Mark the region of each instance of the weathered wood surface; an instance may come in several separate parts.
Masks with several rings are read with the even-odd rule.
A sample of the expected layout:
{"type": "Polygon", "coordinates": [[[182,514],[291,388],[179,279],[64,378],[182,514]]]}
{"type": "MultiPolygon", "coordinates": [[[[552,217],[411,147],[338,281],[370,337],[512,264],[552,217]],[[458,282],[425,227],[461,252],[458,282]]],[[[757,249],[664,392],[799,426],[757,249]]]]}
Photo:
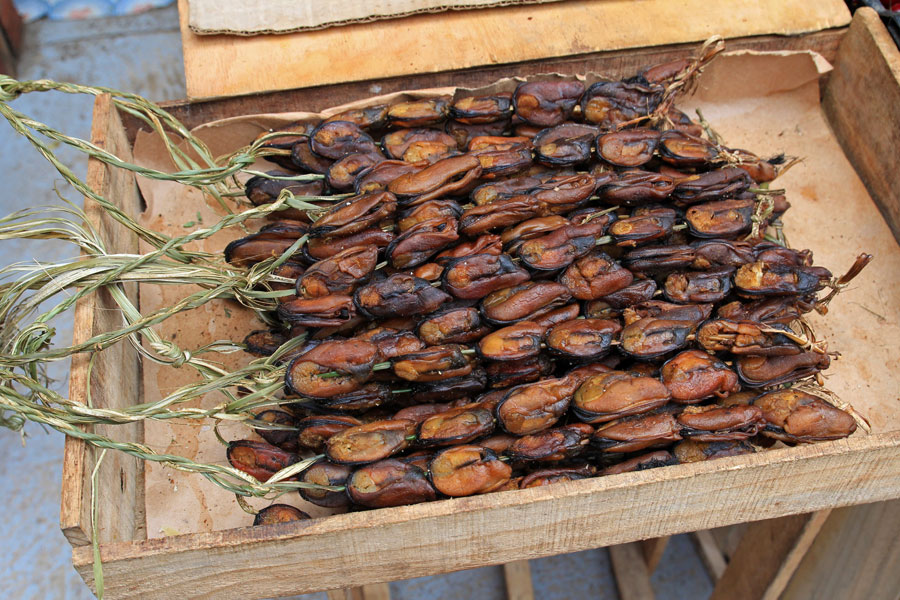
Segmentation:
{"type": "MultiPolygon", "coordinates": [[[[98,495],[99,532],[102,543],[124,542],[145,538],[143,463],[139,459],[114,451],[109,451],[98,471],[98,495]]],[[[87,404],[88,373],[91,372],[91,399],[96,407],[123,408],[140,402],[140,363],[136,352],[127,341],[97,353],[84,353],[72,357],[68,395],[72,401],[87,404]]],[[[64,534],[74,546],[90,544],[91,518],[90,512],[91,474],[100,451],[75,438],[67,437],[65,443],[60,522],[64,534]]],[[[75,308],[74,343],[80,343],[96,335],[123,326],[122,316],[108,292],[103,291],[80,299],[75,308]]],[[[142,209],[133,174],[124,170],[109,167],[92,158],[88,164],[87,185],[109,199],[114,199],[127,213],[136,214],[142,209]]],[[[99,96],[95,102],[91,141],[127,161],[131,161],[131,152],[122,123],[108,96],[99,96]]],[[[111,252],[134,253],[138,248],[137,236],[114,220],[97,204],[86,197],[84,210],[111,252]]],[[[143,441],[142,424],[135,423],[126,425],[97,425],[92,429],[95,433],[123,441],[143,441]]],[[[126,292],[133,303],[137,304],[137,287],[128,284],[126,292]]]]}
{"type": "Polygon", "coordinates": [[[702,530],[691,533],[691,537],[697,552],[712,580],[715,581],[719,579],[725,571],[727,564],[726,560],[713,535],[709,530],[702,530]]]}
{"type": "Polygon", "coordinates": [[[856,16],[843,42],[823,97],[823,106],[835,133],[850,161],[859,174],[893,231],[896,238],[900,239],[900,119],[900,53],[875,11],[869,8],[862,8],[856,12],[856,16]],[[863,94],[869,101],[863,102],[863,94]]]}
{"type": "Polygon", "coordinates": [[[520,560],[504,564],[503,569],[506,591],[507,600],[534,600],[534,596],[532,579],[529,561],[525,560],[520,560]]]}
{"type": "Polygon", "coordinates": [[[650,580],[651,571],[647,567],[640,544],[633,542],[608,547],[608,550],[620,600],[654,600],[655,596],[650,580]]]}
{"type": "Polygon", "coordinates": [[[820,0],[812,4],[803,0],[683,0],[675,3],[668,0],[570,0],[566,2],[425,15],[294,34],[253,36],[197,35],[189,29],[187,0],[180,0],[181,27],[188,98],[204,98],[404,76],[610,51],[700,42],[717,33],[727,38],[808,33],[847,25],[851,17],[842,0],[820,0]]]}
{"type": "Polygon", "coordinates": [[[648,571],[652,574],[655,570],[661,559],[670,540],[671,536],[664,536],[641,541],[641,549],[648,571]]]}

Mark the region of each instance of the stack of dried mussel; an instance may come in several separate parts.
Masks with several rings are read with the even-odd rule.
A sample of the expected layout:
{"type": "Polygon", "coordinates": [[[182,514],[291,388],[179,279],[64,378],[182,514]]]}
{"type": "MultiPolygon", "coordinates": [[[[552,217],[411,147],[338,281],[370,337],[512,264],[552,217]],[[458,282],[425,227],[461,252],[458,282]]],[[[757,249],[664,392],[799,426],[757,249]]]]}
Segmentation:
{"type": "MultiPolygon", "coordinates": [[[[673,106],[673,91],[696,71],[697,62],[681,61],[652,67],[625,81],[602,81],[587,87],[572,78],[520,83],[513,93],[413,100],[343,112],[314,125],[302,123],[266,143],[281,152],[270,159],[284,169],[246,182],[246,195],[255,206],[274,202],[284,189],[317,205],[317,210],[288,209],[254,235],[232,242],[224,253],[231,264],[244,267],[281,254],[305,235],[305,244],[274,273],[293,282],[294,295],[282,298],[274,317],[283,326],[249,335],[247,351],[264,356],[298,335],[305,343],[286,358],[285,406],[256,416],[280,428],[256,430],[268,442],[232,441],[227,452],[231,464],[263,481],[307,452],[325,455],[296,478],[331,488],[301,490],[304,499],[326,507],[383,507],[518,488],[753,452],[778,441],[789,444],[844,438],[857,429],[854,418],[797,381],[815,379],[831,357],[802,319],[804,314],[819,308],[872,258],[864,254],[841,280],[813,264],[811,252],[785,246],[779,218],[790,205],[769,184],[783,168],[783,157],[765,160],[745,150],[732,149],[673,106]],[[299,173],[323,174],[314,182],[283,179],[299,173]]],[[[258,523],[303,518],[295,508],[277,505],[260,514],[258,523]]]]}

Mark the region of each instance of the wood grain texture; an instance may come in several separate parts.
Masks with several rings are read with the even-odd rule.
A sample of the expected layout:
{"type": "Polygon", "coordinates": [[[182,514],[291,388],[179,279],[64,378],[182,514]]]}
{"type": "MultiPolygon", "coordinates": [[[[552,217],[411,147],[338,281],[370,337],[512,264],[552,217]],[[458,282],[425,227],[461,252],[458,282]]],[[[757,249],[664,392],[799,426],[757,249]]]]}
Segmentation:
{"type": "Polygon", "coordinates": [[[842,45],[823,98],[823,106],[836,135],[849,158],[891,227],[896,238],[900,241],[900,154],[897,150],[900,145],[900,111],[896,110],[900,103],[900,53],[875,11],[869,8],[863,8],[857,11],[842,45]],[[868,102],[861,108],[861,93],[878,95],[878,102],[868,102]]]}
{"type": "Polygon", "coordinates": [[[661,537],[653,538],[646,540],[640,541],[642,553],[648,570],[651,575],[655,570],[661,559],[667,546],[671,536],[663,536],[661,537]]]}
{"type": "Polygon", "coordinates": [[[201,36],[190,31],[187,0],[179,0],[187,92],[189,98],[205,98],[402,76],[616,50],[703,41],[715,33],[727,38],[767,35],[791,35],[844,26],[850,22],[849,12],[842,0],[821,0],[811,3],[800,0],[737,0],[711,2],[707,0],[641,0],[570,0],[566,2],[425,15],[279,36],[201,36]]]}
{"type": "Polygon", "coordinates": [[[503,571],[506,588],[506,594],[507,600],[534,600],[534,595],[531,572],[529,561],[525,560],[521,560],[503,564],[503,571]]]}
{"type": "Polygon", "coordinates": [[[806,551],[821,528],[828,515],[828,509],[817,512],[767,520],[751,524],[746,531],[728,566],[718,578],[711,600],[776,600],[806,551]]]}
{"type": "Polygon", "coordinates": [[[719,548],[726,560],[730,560],[737,548],[748,524],[736,524],[730,526],[719,528],[715,528],[710,530],[719,548]]]}
{"type": "Polygon", "coordinates": [[[691,533],[691,538],[694,544],[698,554],[712,580],[717,581],[723,574],[727,566],[726,560],[715,539],[709,530],[702,530],[691,533]]]}
{"type": "Polygon", "coordinates": [[[896,600],[900,591],[900,546],[897,542],[897,534],[900,530],[900,499],[833,510],[795,572],[793,577],[781,596],[781,600],[804,600],[810,598],[826,600],[896,600]]]}
{"type": "Polygon", "coordinates": [[[388,583],[375,583],[346,590],[347,600],[390,600],[391,596],[388,583]]]}
{"type": "MultiPolygon", "coordinates": [[[[105,545],[101,549],[108,598],[156,598],[214,596],[218,598],[245,598],[249,588],[262,597],[285,595],[345,586],[389,581],[582,550],[682,532],[900,496],[900,431],[758,454],[565,483],[547,487],[440,501],[413,506],[342,515],[263,528],[248,528],[105,545]],[[660,515],[659,498],[668,498],[666,512],[660,515]],[[303,557],[303,573],[296,573],[297,557],[303,557]],[[716,506],[716,510],[697,510],[698,506],[716,506]]],[[[92,581],[91,548],[79,547],[73,553],[75,567],[86,581],[92,581]]]]}
{"type": "Polygon", "coordinates": [[[643,557],[642,549],[637,542],[610,546],[608,550],[620,600],[654,600],[655,596],[650,580],[650,572],[643,557]]]}
{"type": "MultiPolygon", "coordinates": [[[[98,473],[98,490],[99,534],[102,542],[127,542],[144,538],[143,463],[137,458],[113,451],[108,452],[98,473]]],[[[66,438],[62,487],[60,523],[65,536],[76,546],[90,544],[90,518],[91,473],[100,451],[74,438],[66,438]]],[[[91,399],[97,407],[123,408],[140,402],[140,363],[136,351],[125,341],[95,354],[90,380],[91,399]]],[[[103,290],[79,300],[75,310],[74,343],[79,343],[96,335],[122,326],[122,315],[108,291],[103,290]]],[[[114,200],[127,212],[136,216],[141,210],[141,203],[133,175],[122,169],[111,168],[92,158],[88,163],[87,186],[114,200]]],[[[121,120],[109,97],[104,95],[95,101],[91,139],[94,143],[127,161],[131,161],[131,152],[121,120]]],[[[86,218],[94,225],[110,252],[133,253],[138,249],[137,236],[114,220],[97,204],[85,198],[86,218]]],[[[87,404],[88,374],[92,353],[73,355],[70,372],[69,397],[74,402],[87,404]]],[[[143,439],[141,423],[123,425],[96,425],[93,432],[118,440],[139,442],[143,439]]],[[[127,284],[125,291],[133,303],[137,304],[137,287],[127,284]]]]}

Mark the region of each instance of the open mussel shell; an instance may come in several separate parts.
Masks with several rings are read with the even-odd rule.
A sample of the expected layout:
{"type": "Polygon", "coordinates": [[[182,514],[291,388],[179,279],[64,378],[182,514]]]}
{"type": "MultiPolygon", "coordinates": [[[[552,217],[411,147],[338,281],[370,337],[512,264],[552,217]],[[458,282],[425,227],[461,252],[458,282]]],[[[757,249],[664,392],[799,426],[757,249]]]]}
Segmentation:
{"type": "Polygon", "coordinates": [[[253,522],[253,526],[264,525],[269,525],[294,521],[307,520],[311,518],[308,514],[292,506],[283,504],[273,504],[257,512],[253,522]]]}
{"type": "Polygon", "coordinates": [[[356,469],[346,482],[346,493],[354,504],[370,508],[380,508],[420,503],[436,499],[437,494],[427,478],[423,469],[416,465],[393,459],[386,459],[356,469]]]}
{"type": "MultiPolygon", "coordinates": [[[[314,463],[300,474],[300,482],[314,484],[319,486],[344,487],[352,471],[352,467],[333,463],[325,459],[320,459],[314,463]]],[[[328,508],[339,508],[348,506],[350,502],[346,493],[342,490],[331,490],[312,488],[300,488],[298,491],[302,498],[316,505],[328,508]]]]}
{"type": "Polygon", "coordinates": [[[493,451],[485,447],[472,445],[459,445],[447,448],[435,454],[429,465],[429,473],[432,484],[437,491],[447,496],[467,496],[494,491],[502,486],[510,479],[512,472],[511,467],[499,459],[493,451]]]}

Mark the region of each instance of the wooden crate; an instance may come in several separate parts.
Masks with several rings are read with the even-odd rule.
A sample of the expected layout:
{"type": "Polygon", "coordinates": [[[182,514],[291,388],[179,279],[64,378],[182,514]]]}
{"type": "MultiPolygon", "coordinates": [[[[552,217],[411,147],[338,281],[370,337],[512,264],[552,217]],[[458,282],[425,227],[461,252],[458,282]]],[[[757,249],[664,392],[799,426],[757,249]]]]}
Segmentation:
{"type": "MultiPolygon", "coordinates": [[[[900,405],[894,397],[850,398],[862,411],[879,405],[881,426],[876,434],[838,441],[537,488],[374,511],[352,513],[304,522],[148,539],[145,530],[142,464],[127,457],[111,453],[99,470],[99,534],[107,594],[111,598],[157,598],[211,596],[222,598],[270,597],[383,582],[569,552],[733,524],[900,497],[900,405]]],[[[860,10],[837,53],[834,70],[824,89],[823,108],[839,140],[873,197],[860,211],[877,230],[885,228],[875,204],[896,233],[899,229],[900,156],[895,152],[900,128],[900,69],[897,52],[873,13],[860,10]]],[[[61,516],[62,529],[74,546],[74,566],[90,585],[93,577],[90,541],[90,476],[98,453],[71,438],[66,445],[61,516]]],[[[329,102],[328,88],[171,106],[173,112],[191,126],[214,118],[298,106],[314,109],[367,95],[366,88],[337,87],[329,102]]],[[[93,365],[92,394],[95,406],[123,406],[141,402],[140,361],[124,343],[117,353],[103,352],[93,365]]],[[[122,119],[106,97],[97,98],[92,135],[93,142],[127,158],[137,129],[134,122],[122,119]]],[[[132,175],[91,161],[88,182],[133,215],[141,210],[141,199],[132,175]]],[[[76,313],[76,341],[112,326],[115,316],[112,300],[101,294],[81,302],[76,313]]],[[[133,252],[137,240],[88,203],[87,209],[114,251],[133,252]]],[[[885,378],[898,390],[896,340],[881,340],[879,348],[888,348],[894,368],[872,365],[872,377],[885,378]]],[[[75,359],[72,366],[70,391],[73,399],[84,401],[87,359],[75,359]]],[[[623,73],[618,59],[599,57],[566,70],[623,73]]],[[[662,61],[686,49],[643,50],[641,63],[662,61]]],[[[142,441],[141,427],[116,428],[116,437],[142,441]]],[[[458,74],[457,85],[479,85],[484,73],[458,74]]],[[[896,284],[897,273],[882,273],[873,265],[887,287],[896,284]]],[[[884,251],[900,257],[900,249],[892,239],[884,251]]],[[[868,341],[842,350],[865,353],[868,341]]],[[[853,325],[837,321],[834,330],[853,325]]],[[[886,317],[897,318],[897,306],[886,317]]]]}

